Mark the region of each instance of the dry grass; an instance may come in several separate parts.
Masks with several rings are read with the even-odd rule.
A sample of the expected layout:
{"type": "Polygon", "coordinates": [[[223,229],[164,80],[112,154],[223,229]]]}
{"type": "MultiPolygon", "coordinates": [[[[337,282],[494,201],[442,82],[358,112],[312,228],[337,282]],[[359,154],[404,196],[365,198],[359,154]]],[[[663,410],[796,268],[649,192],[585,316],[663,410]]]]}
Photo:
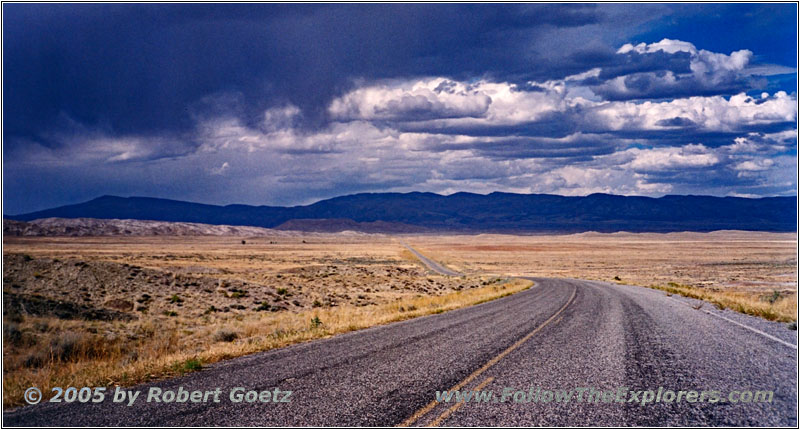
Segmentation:
{"type": "Polygon", "coordinates": [[[333,236],[321,237],[281,238],[281,243],[249,238],[244,249],[239,239],[223,238],[90,238],[14,240],[4,249],[4,292],[21,297],[37,297],[75,302],[90,309],[108,309],[109,304],[125,300],[137,309],[123,312],[137,316],[130,320],[84,320],[74,315],[58,317],[27,312],[4,313],[3,408],[20,405],[25,388],[35,385],[46,392],[53,386],[83,386],[126,385],[178,375],[217,361],[387,323],[445,311],[487,301],[528,288],[530,281],[478,277],[452,278],[432,275],[389,237],[347,238],[333,236]],[[262,298],[271,300],[267,311],[261,309],[262,298]],[[144,292],[150,296],[146,301],[137,300],[144,292]],[[297,300],[298,305],[276,307],[297,300]],[[209,312],[209,304],[220,309],[209,312]],[[145,305],[150,311],[137,310],[145,305]]]}
{"type": "Polygon", "coordinates": [[[653,285],[649,287],[670,293],[706,301],[712,303],[721,309],[730,309],[738,312],[763,318],[771,321],[790,322],[797,320],[797,294],[782,294],[776,290],[771,293],[765,294],[730,291],[716,291],[678,284],[672,282],[666,286],[662,285],[653,285]]]}
{"type": "Polygon", "coordinates": [[[21,294],[42,294],[52,298],[95,307],[105,307],[110,302],[129,303],[139,312],[152,315],[168,313],[199,317],[212,308],[234,313],[245,313],[265,302],[270,306],[291,311],[319,306],[357,305],[364,306],[391,302],[418,294],[437,295],[480,286],[480,277],[454,278],[434,275],[389,236],[357,236],[317,235],[309,237],[246,238],[247,244],[241,245],[241,238],[220,237],[82,238],[10,238],[5,240],[4,259],[4,283],[8,291],[21,294]],[[21,265],[18,261],[20,255],[29,255],[33,260],[21,265]],[[184,302],[171,301],[175,294],[184,302]],[[150,300],[141,301],[145,293],[150,300]]]}
{"type": "Polygon", "coordinates": [[[708,233],[635,234],[627,233],[604,234],[588,233],[569,235],[520,236],[498,235],[456,236],[417,236],[407,238],[407,242],[432,258],[464,273],[500,274],[518,276],[560,277],[597,280],[660,288],[675,288],[674,293],[700,298],[729,309],[778,321],[797,320],[797,283],[796,234],[728,231],[708,233]]]}
{"type": "Polygon", "coordinates": [[[33,384],[43,389],[53,386],[128,384],[169,376],[215,361],[393,321],[438,312],[483,301],[525,287],[519,281],[502,286],[486,277],[472,276],[455,278],[432,274],[391,237],[381,235],[314,234],[270,237],[150,237],[4,238],[3,271],[4,311],[3,406],[19,405],[21,391],[33,384]],[[68,310],[58,309],[56,303],[69,303],[68,310]]]}
{"type": "Polygon", "coordinates": [[[179,374],[219,360],[479,303],[528,288],[528,281],[499,282],[496,276],[543,276],[581,278],[644,285],[709,301],[719,306],[778,321],[796,321],[797,298],[796,271],[796,234],[720,232],[708,234],[588,234],[561,236],[411,236],[403,238],[426,256],[468,275],[459,279],[433,275],[391,236],[329,235],[264,238],[201,237],[101,238],[4,238],[4,293],[66,301],[93,309],[114,309],[136,316],[131,320],[88,320],[32,314],[4,314],[3,407],[19,406],[22,392],[32,384],[46,390],[53,386],[126,385],[179,374]]]}

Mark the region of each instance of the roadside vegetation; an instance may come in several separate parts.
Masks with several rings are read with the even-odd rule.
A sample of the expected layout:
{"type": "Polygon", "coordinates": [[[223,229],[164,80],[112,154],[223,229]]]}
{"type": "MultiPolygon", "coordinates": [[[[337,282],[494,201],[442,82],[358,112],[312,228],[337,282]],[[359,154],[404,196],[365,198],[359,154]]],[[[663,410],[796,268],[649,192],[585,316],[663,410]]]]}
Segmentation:
{"type": "Polygon", "coordinates": [[[773,291],[769,293],[760,293],[729,291],[716,291],[671,282],[666,285],[651,285],[650,288],[661,290],[666,292],[709,302],[721,309],[730,309],[741,313],[760,317],[772,321],[791,323],[797,321],[797,296],[793,293],[783,293],[779,291],[773,291]]]}
{"type": "Polygon", "coordinates": [[[569,235],[504,235],[486,234],[473,236],[422,235],[407,239],[439,262],[447,262],[448,266],[466,273],[499,274],[514,276],[570,278],[615,282],[664,290],[668,294],[677,294],[700,299],[720,307],[770,320],[791,323],[797,320],[797,233],[780,233],[733,231],[718,231],[709,233],[678,232],[674,233],[584,233],[569,235]]]}
{"type": "Polygon", "coordinates": [[[319,307],[293,312],[256,312],[241,314],[208,313],[199,318],[180,315],[160,315],[128,321],[88,321],[16,314],[4,316],[4,347],[3,408],[23,405],[23,392],[32,385],[40,388],[47,396],[52,387],[130,385],[191,372],[218,361],[379,325],[447,311],[500,298],[529,288],[533,282],[517,279],[486,278],[479,287],[433,296],[420,294],[414,297],[401,298],[393,302],[366,306],[345,305],[332,307],[319,307]]]}

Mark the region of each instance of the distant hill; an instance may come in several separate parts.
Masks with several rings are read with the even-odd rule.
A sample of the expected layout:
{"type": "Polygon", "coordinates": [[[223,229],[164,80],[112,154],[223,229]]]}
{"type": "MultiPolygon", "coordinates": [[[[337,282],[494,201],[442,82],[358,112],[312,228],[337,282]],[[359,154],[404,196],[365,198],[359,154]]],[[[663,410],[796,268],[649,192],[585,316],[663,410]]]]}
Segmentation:
{"type": "Polygon", "coordinates": [[[333,233],[345,231],[355,231],[367,233],[423,233],[430,230],[423,227],[394,222],[377,221],[369,222],[358,222],[348,219],[292,219],[274,228],[278,230],[297,231],[308,231],[333,233]]]}
{"type": "Polygon", "coordinates": [[[44,218],[26,222],[5,219],[3,223],[3,236],[70,236],[74,237],[89,236],[266,236],[287,235],[287,233],[258,227],[242,226],[213,225],[193,223],[134,220],[129,219],[53,218],[44,218]]]}
{"type": "Polygon", "coordinates": [[[774,197],[754,199],[729,197],[691,196],[667,196],[656,198],[599,194],[577,197],[540,194],[516,194],[495,192],[487,195],[460,193],[445,196],[432,193],[407,193],[365,193],[332,198],[306,206],[282,207],[237,205],[218,206],[155,198],[103,196],[90,201],[6,218],[23,221],[53,217],[66,218],[130,219],[273,228],[290,228],[309,231],[339,231],[343,229],[394,232],[412,232],[416,229],[432,231],[469,232],[571,233],[588,231],[609,232],[623,231],[648,232],[737,230],[796,232],[797,197],[774,197]]]}

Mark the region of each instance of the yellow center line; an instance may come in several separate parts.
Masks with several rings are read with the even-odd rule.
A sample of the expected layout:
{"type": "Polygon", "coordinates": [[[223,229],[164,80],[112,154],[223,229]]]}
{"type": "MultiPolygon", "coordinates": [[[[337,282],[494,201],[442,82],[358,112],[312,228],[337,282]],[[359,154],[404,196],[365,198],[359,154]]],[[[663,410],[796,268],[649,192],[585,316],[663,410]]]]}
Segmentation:
{"type": "MultiPolygon", "coordinates": [[[[503,358],[528,340],[558,316],[572,303],[576,295],[577,287],[575,287],[569,300],[554,314],[547,320],[532,331],[490,360],[480,368],[468,376],[458,384],[448,390],[453,391],[459,390],[469,383],[478,376],[501,360],[503,358]]],[[[433,400],[397,426],[406,427],[411,425],[424,415],[436,407],[440,402],[433,400]]]]}
{"type": "MultiPolygon", "coordinates": [[[[436,427],[459,408],[463,406],[464,402],[458,402],[450,408],[445,411],[438,417],[427,426],[429,427],[436,427]]],[[[477,386],[472,390],[477,393],[494,380],[494,377],[489,377],[477,386]]]]}

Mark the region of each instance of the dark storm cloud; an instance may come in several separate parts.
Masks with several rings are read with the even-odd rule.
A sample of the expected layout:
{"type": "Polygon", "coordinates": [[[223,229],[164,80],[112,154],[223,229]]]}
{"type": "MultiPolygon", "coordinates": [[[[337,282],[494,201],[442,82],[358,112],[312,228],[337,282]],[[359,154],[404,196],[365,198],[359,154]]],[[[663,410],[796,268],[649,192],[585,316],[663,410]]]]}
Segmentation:
{"type": "Polygon", "coordinates": [[[526,41],[539,29],[580,26],[600,22],[603,14],[591,5],[524,5],[518,6],[472,5],[98,5],[55,4],[39,5],[5,4],[4,8],[5,92],[5,127],[6,136],[27,136],[42,139],[41,131],[57,126],[58,115],[66,115],[81,123],[103,126],[118,134],[181,133],[194,125],[187,109],[209,94],[236,91],[245,94],[241,114],[251,122],[258,121],[259,113],[273,103],[290,102],[300,107],[311,120],[320,121],[327,100],[351,86],[353,77],[366,79],[429,74],[471,76],[489,73],[502,80],[509,71],[524,79],[526,69],[534,69],[524,55],[526,41]],[[526,38],[505,38],[510,34],[527,34],[526,38]]]}
{"type": "Polygon", "coordinates": [[[616,101],[642,99],[658,99],[678,97],[729,95],[753,89],[759,89],[760,85],[754,86],[751,80],[746,77],[731,75],[718,82],[711,84],[700,81],[693,76],[678,77],[673,81],[666,81],[664,71],[652,73],[637,73],[624,76],[624,89],[600,85],[593,87],[594,92],[606,99],[616,101]]]}
{"type": "MultiPolygon", "coordinates": [[[[736,130],[729,131],[709,130],[697,130],[694,125],[687,122],[685,126],[675,127],[673,122],[682,122],[687,120],[676,120],[674,118],[666,121],[673,124],[660,124],[669,127],[674,127],[655,130],[621,130],[613,133],[618,139],[637,140],[646,141],[656,145],[669,146],[678,146],[683,143],[692,142],[701,142],[707,146],[717,147],[731,144],[735,138],[752,133],[777,133],[795,130],[795,123],[780,123],[761,125],[742,126],[736,130]]],[[[593,132],[600,132],[600,129],[593,132]]]]}
{"type": "Polygon", "coordinates": [[[599,74],[598,80],[608,80],[619,76],[630,75],[635,73],[669,71],[676,73],[690,73],[690,54],[686,52],[667,53],[663,51],[643,54],[632,52],[625,54],[616,54],[612,58],[599,74]]]}
{"type": "Polygon", "coordinates": [[[540,121],[511,125],[461,125],[455,124],[401,123],[391,124],[399,130],[410,132],[428,132],[485,137],[495,137],[512,135],[519,136],[533,136],[559,138],[567,136],[581,130],[578,123],[570,121],[574,116],[571,112],[560,112],[547,115],[540,121]]]}
{"type": "Polygon", "coordinates": [[[696,126],[695,122],[688,118],[684,117],[674,117],[669,119],[659,120],[656,124],[660,126],[667,127],[679,127],[688,128],[696,126]]]}
{"type": "Polygon", "coordinates": [[[481,139],[464,144],[455,145],[448,143],[435,141],[427,145],[423,145],[423,150],[437,152],[455,150],[470,150],[481,156],[496,160],[510,160],[532,158],[569,158],[573,161],[588,160],[595,156],[611,154],[622,147],[630,144],[613,135],[590,135],[578,134],[556,138],[510,137],[499,139],[481,139]]]}
{"type": "Polygon", "coordinates": [[[662,5],[651,4],[3,4],[4,203],[7,214],[85,200],[102,194],[145,195],[218,203],[293,204],[359,191],[497,191],[571,193],[609,192],[656,195],[668,192],[716,193],[791,193],[797,181],[791,174],[796,145],[796,101],[795,40],[784,27],[797,19],[795,6],[662,5]]]}

